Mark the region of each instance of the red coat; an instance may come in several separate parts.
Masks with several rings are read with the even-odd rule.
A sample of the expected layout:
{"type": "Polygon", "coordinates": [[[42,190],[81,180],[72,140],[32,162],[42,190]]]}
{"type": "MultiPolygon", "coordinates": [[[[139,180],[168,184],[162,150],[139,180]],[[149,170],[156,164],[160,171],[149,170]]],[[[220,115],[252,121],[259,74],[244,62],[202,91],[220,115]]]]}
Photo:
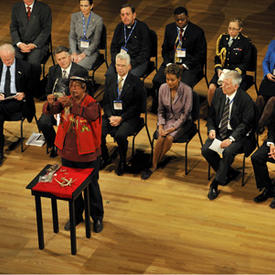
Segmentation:
{"type": "MultiPolygon", "coordinates": [[[[58,149],[62,150],[64,145],[64,141],[67,133],[70,130],[75,130],[76,140],[79,155],[90,154],[96,152],[100,148],[101,142],[101,131],[102,121],[100,111],[99,112],[99,117],[93,121],[89,121],[85,118],[80,115],[76,115],[71,113],[69,115],[65,115],[65,111],[63,108],[61,115],[61,121],[58,127],[56,136],[55,143],[58,149]]],[[[87,94],[82,101],[80,105],[80,114],[84,113],[83,112],[83,107],[87,107],[91,103],[97,101],[87,94]]]]}

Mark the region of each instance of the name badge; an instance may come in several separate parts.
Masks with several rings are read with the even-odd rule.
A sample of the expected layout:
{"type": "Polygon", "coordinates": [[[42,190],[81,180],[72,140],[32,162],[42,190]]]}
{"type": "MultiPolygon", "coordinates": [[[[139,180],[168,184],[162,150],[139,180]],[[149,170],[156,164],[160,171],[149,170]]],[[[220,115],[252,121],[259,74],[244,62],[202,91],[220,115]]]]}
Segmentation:
{"type": "Polygon", "coordinates": [[[273,74],[275,77],[275,67],[273,70],[273,74]]]}
{"type": "Polygon", "coordinates": [[[121,47],[120,53],[124,53],[122,54],[128,53],[128,49],[124,47],[121,47]]]}
{"type": "Polygon", "coordinates": [[[114,110],[123,110],[122,103],[122,101],[120,100],[114,100],[113,103],[114,110]]]}
{"type": "Polygon", "coordinates": [[[81,39],[80,43],[80,47],[83,48],[88,48],[89,46],[89,40],[83,39],[81,39]]]}
{"type": "Polygon", "coordinates": [[[185,58],[186,56],[186,49],[184,48],[180,49],[177,49],[176,52],[176,56],[179,58],[185,58]]]}

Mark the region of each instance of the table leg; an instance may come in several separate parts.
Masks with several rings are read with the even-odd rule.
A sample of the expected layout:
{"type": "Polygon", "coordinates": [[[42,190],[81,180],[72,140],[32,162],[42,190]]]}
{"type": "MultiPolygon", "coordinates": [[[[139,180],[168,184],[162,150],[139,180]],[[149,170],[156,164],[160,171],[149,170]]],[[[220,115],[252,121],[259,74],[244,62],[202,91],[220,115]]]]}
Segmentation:
{"type": "Polygon", "coordinates": [[[60,232],[59,231],[58,217],[57,206],[57,200],[54,198],[51,199],[52,211],[53,227],[53,231],[56,233],[60,232]]]}
{"type": "Polygon", "coordinates": [[[70,230],[71,248],[71,253],[72,255],[76,255],[76,237],[75,220],[75,204],[74,200],[70,200],[69,203],[70,221],[70,230]]]}
{"type": "Polygon", "coordinates": [[[89,184],[88,184],[84,191],[84,197],[85,213],[85,219],[86,233],[86,237],[89,238],[91,237],[90,219],[90,204],[89,187],[90,189],[89,184]]]}
{"type": "Polygon", "coordinates": [[[41,204],[41,197],[37,195],[35,195],[36,214],[37,223],[38,241],[39,245],[39,249],[44,249],[44,244],[43,227],[42,211],[41,204]]]}

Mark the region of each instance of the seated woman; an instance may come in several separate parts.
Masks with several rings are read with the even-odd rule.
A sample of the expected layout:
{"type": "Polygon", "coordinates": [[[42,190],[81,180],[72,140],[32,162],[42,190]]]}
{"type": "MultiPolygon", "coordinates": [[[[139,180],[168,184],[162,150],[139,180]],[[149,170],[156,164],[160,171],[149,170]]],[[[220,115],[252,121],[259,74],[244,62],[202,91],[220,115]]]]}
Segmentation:
{"type": "Polygon", "coordinates": [[[100,43],[101,35],[103,27],[103,19],[92,11],[93,7],[93,0],[80,0],[80,12],[73,13],[71,17],[71,21],[69,39],[70,48],[72,53],[71,57],[74,62],[84,67],[85,69],[90,70],[92,66],[96,60],[99,54],[98,49],[100,43]]]}
{"type": "Polygon", "coordinates": [[[157,132],[158,136],[154,150],[152,168],[142,172],[141,178],[146,179],[150,177],[153,172],[157,169],[157,166],[164,156],[170,149],[174,140],[175,141],[181,137],[193,127],[193,123],[191,118],[192,102],[192,91],[191,87],[183,83],[180,78],[181,72],[181,68],[175,64],[170,64],[165,69],[166,83],[162,84],[159,90],[158,124],[158,128],[157,132]]]}
{"type": "Polygon", "coordinates": [[[275,40],[272,40],[268,47],[268,50],[266,54],[262,64],[263,66],[264,78],[261,83],[258,96],[256,100],[256,104],[258,108],[260,116],[259,123],[258,127],[259,125],[260,133],[262,129],[263,131],[263,127],[268,124],[269,119],[274,109],[275,101],[275,40]]]}
{"type": "Polygon", "coordinates": [[[216,89],[219,85],[218,81],[223,69],[236,70],[242,75],[242,79],[244,79],[246,72],[251,56],[251,47],[249,39],[241,33],[243,29],[243,22],[239,19],[235,18],[229,21],[228,29],[228,33],[221,34],[217,40],[216,47],[216,54],[214,62],[215,64],[215,73],[213,77],[210,82],[208,93],[208,102],[209,106],[210,106],[216,89]]]}

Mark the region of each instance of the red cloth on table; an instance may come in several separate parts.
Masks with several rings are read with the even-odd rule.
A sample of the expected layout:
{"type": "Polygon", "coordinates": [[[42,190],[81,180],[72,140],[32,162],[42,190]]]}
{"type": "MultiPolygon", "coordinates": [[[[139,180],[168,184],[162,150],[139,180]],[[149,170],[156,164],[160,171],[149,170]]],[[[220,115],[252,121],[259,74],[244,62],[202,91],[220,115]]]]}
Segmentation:
{"type": "Polygon", "coordinates": [[[31,189],[34,191],[47,192],[59,197],[66,198],[72,198],[72,194],[86,179],[92,172],[94,168],[88,168],[84,169],[61,166],[57,171],[53,177],[51,182],[39,182],[31,189]],[[63,187],[55,180],[56,178],[59,182],[63,182],[62,178],[64,177],[68,179],[72,178],[73,182],[72,181],[71,186],[65,186],[63,187]]]}

